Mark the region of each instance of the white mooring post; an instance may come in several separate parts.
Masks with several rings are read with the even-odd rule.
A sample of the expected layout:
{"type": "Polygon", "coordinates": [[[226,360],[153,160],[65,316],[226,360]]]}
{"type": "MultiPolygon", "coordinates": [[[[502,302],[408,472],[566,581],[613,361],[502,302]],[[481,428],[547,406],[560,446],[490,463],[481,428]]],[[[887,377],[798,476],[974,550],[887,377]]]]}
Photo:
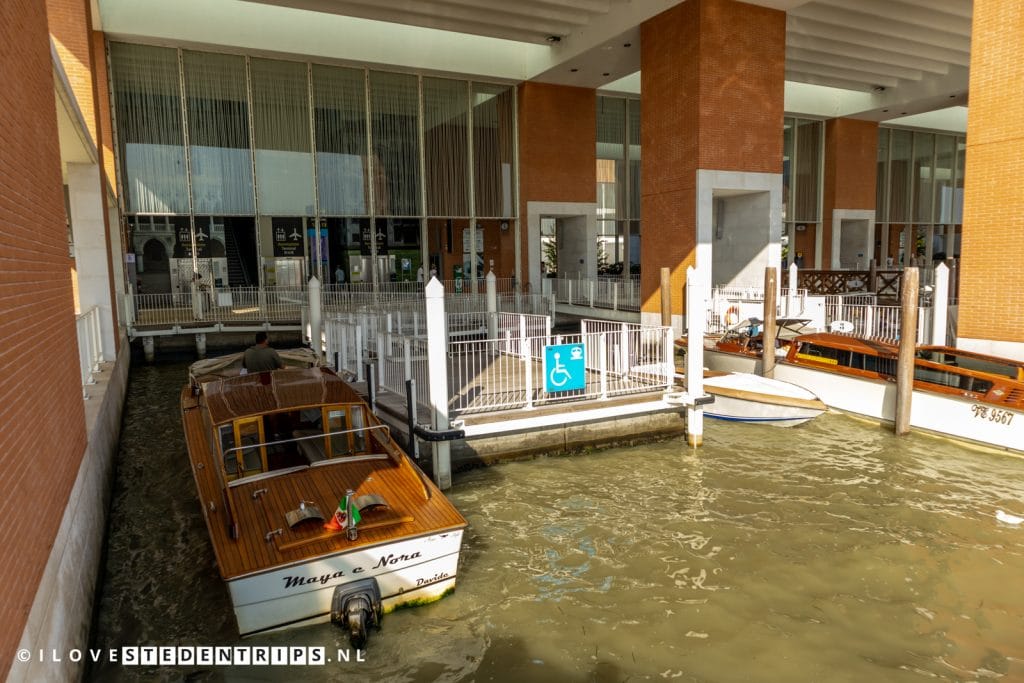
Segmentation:
{"type": "MultiPolygon", "coordinates": [[[[445,325],[444,286],[435,278],[431,278],[425,288],[428,364],[429,388],[428,392],[434,431],[449,431],[448,401],[447,348],[445,325]]],[[[433,443],[433,469],[435,482],[441,490],[448,490],[451,486],[450,444],[446,440],[433,443]]]]}
{"type": "Polygon", "coordinates": [[[496,277],[493,271],[489,271],[485,277],[486,285],[487,323],[488,335],[488,339],[495,339],[498,337],[497,330],[497,302],[496,277]]]}
{"type": "MultiPolygon", "coordinates": [[[[704,395],[703,382],[703,340],[705,328],[705,316],[706,300],[704,288],[697,270],[689,266],[686,275],[686,312],[687,334],[686,371],[686,388],[692,402],[704,395]]],[[[701,446],[703,441],[703,408],[699,405],[693,404],[688,408],[686,427],[688,444],[693,447],[701,446]]]]}
{"type": "Polygon", "coordinates": [[[944,262],[935,267],[935,277],[932,304],[933,313],[932,318],[931,344],[942,346],[947,345],[947,323],[948,315],[950,270],[944,262]]]}
{"type": "Polygon", "coordinates": [[[315,275],[309,279],[308,288],[309,314],[310,334],[310,344],[318,357],[323,353],[321,326],[322,315],[321,302],[321,285],[319,280],[315,275]]]}
{"type": "Polygon", "coordinates": [[[798,266],[793,262],[788,269],[788,292],[786,316],[793,317],[798,314],[795,311],[795,300],[797,295],[798,283],[798,266]]]}

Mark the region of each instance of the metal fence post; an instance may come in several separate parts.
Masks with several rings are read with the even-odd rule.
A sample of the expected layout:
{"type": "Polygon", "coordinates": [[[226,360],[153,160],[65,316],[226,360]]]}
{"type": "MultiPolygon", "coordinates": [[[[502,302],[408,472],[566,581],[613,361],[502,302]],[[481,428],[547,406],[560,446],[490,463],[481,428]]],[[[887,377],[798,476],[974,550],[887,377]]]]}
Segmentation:
{"type": "Polygon", "coordinates": [[[599,364],[600,390],[602,400],[606,400],[608,396],[607,367],[608,346],[606,333],[600,333],[599,338],[600,355],[599,364]]]}
{"type": "Polygon", "coordinates": [[[935,279],[932,299],[931,344],[945,347],[947,338],[947,326],[949,299],[949,290],[950,272],[945,263],[940,263],[935,269],[935,279]]]}
{"type": "Polygon", "coordinates": [[[363,337],[365,333],[363,327],[357,323],[355,330],[355,354],[356,376],[356,381],[360,382],[364,381],[363,366],[363,337]]]}

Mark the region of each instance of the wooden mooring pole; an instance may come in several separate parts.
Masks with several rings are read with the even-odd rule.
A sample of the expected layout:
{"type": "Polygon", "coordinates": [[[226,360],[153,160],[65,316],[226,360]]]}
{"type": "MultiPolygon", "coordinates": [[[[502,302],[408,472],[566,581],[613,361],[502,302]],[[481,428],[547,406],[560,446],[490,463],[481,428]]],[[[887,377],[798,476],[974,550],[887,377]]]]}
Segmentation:
{"type": "Polygon", "coordinates": [[[919,281],[919,271],[915,266],[904,269],[900,290],[901,310],[900,333],[896,375],[897,387],[897,395],[894,430],[896,435],[909,434],[914,374],[914,361],[917,333],[919,281]]]}
{"type": "Polygon", "coordinates": [[[661,267],[660,272],[661,315],[661,325],[664,327],[671,327],[672,323],[671,298],[670,268],[666,267],[661,267]]]}
{"type": "Polygon", "coordinates": [[[762,375],[767,378],[773,378],[775,366],[776,326],[776,308],[777,274],[775,267],[765,267],[764,286],[763,332],[762,375]]]}

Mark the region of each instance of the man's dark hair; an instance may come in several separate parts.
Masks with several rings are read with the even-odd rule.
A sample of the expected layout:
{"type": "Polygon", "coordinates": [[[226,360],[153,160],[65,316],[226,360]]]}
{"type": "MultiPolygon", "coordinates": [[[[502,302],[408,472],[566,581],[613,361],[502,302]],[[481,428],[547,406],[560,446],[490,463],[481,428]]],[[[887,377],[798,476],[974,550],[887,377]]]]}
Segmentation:
{"type": "Polygon", "coordinates": [[[268,334],[264,331],[258,331],[255,335],[255,343],[258,345],[264,343],[268,338],[268,334]]]}

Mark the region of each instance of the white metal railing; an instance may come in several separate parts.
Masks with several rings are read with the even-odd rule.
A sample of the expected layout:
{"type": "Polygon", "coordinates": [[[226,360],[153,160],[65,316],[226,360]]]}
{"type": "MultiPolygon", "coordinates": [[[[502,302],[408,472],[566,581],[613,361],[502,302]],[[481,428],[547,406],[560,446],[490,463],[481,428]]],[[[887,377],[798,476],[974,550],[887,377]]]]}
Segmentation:
{"type": "MultiPolygon", "coordinates": [[[[763,318],[764,292],[763,287],[715,287],[712,291],[705,318],[706,322],[706,330],[708,334],[720,334],[736,323],[748,318],[763,318]]],[[[816,297],[811,297],[806,289],[791,290],[785,287],[780,290],[776,311],[777,317],[807,317],[821,326],[825,325],[825,320],[814,320],[819,317],[812,300],[816,297]]]]}
{"type": "MultiPolygon", "coordinates": [[[[184,292],[159,294],[143,294],[127,295],[128,317],[132,328],[169,328],[177,325],[250,324],[255,323],[298,324],[302,319],[302,307],[308,305],[307,288],[256,287],[215,288],[200,286],[184,292]]],[[[381,283],[375,290],[368,282],[342,285],[326,285],[321,292],[322,318],[351,311],[391,311],[401,318],[400,328],[404,330],[407,324],[424,328],[425,305],[423,283],[415,282],[381,283]]],[[[550,301],[541,295],[525,295],[515,291],[512,278],[496,279],[499,308],[508,311],[545,315],[550,314],[550,301]]],[[[478,293],[446,294],[446,309],[450,312],[478,312],[487,310],[487,297],[483,286],[478,293]]]]}
{"type": "MultiPolygon", "coordinates": [[[[835,309],[834,316],[828,320],[828,329],[834,332],[862,338],[874,339],[895,344],[899,342],[902,314],[900,306],[884,306],[865,304],[849,304],[843,303],[835,309]],[[850,327],[843,323],[849,323],[850,327]]],[[[916,344],[929,344],[932,316],[932,308],[918,307],[918,316],[916,344]]]]}
{"type": "Polygon", "coordinates": [[[508,339],[491,339],[450,343],[449,347],[450,413],[461,414],[527,408],[539,405],[586,399],[598,399],[625,394],[668,390],[674,381],[671,328],[631,326],[611,333],[592,327],[580,334],[531,337],[511,345],[508,339]],[[585,387],[578,390],[548,393],[545,389],[543,347],[552,344],[579,344],[585,347],[585,387]]]}
{"type": "Polygon", "coordinates": [[[96,383],[91,374],[98,370],[103,359],[102,336],[100,314],[100,307],[94,306],[87,311],[76,316],[76,329],[78,344],[81,376],[83,388],[83,396],[88,399],[87,385],[96,383]]]}
{"type": "Polygon", "coordinates": [[[605,277],[593,278],[578,277],[576,278],[558,278],[550,280],[556,303],[595,308],[628,311],[640,311],[640,282],[633,279],[624,281],[605,277]]]}

